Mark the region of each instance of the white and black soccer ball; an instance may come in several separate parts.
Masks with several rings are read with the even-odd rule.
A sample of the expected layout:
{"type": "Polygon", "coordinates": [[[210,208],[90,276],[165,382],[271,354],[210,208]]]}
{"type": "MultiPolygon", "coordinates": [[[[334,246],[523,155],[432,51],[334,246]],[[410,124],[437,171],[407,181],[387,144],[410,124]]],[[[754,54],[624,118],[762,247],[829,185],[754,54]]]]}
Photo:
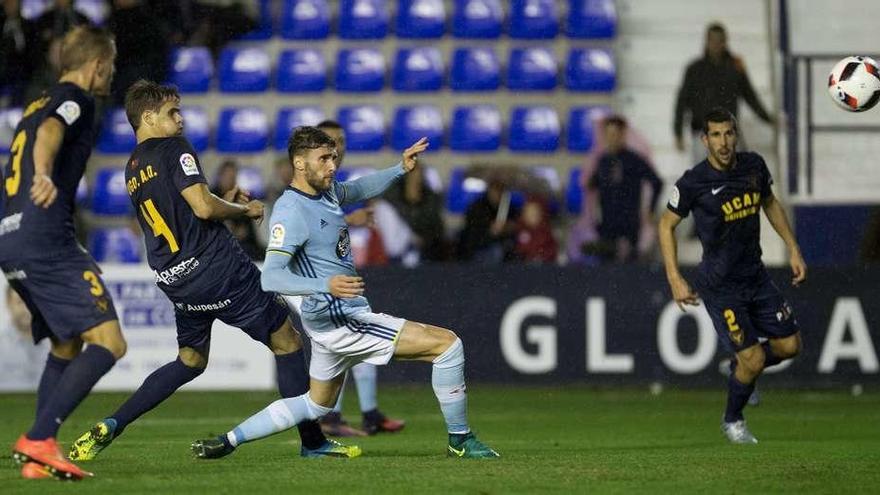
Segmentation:
{"type": "Polygon", "coordinates": [[[833,101],[843,109],[852,112],[861,112],[871,109],[880,101],[880,68],[874,59],[862,56],[852,56],[843,59],[835,65],[829,76],[828,83],[828,91],[833,101]]]}

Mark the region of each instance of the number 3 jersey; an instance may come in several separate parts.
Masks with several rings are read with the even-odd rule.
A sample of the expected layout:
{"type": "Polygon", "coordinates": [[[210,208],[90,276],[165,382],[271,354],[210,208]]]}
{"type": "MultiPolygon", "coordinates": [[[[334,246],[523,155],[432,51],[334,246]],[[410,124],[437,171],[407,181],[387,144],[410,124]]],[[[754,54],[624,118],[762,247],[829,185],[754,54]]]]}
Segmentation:
{"type": "Polygon", "coordinates": [[[9,260],[49,258],[69,253],[71,249],[81,249],[76,241],[73,216],[77,188],[85,170],[94,142],[94,101],[90,95],[73,83],[58,83],[26,107],[12,137],[9,160],[3,169],[0,190],[0,260],[9,260]],[[35,172],[34,154],[37,130],[48,118],[55,118],[64,128],[64,136],[53,165],[52,180],[57,189],[58,195],[54,203],[46,209],[38,206],[29,198],[35,172]]]}
{"type": "Polygon", "coordinates": [[[170,297],[182,298],[201,287],[210,286],[214,278],[223,276],[226,270],[216,270],[218,266],[229,267],[240,261],[250,262],[230,232],[221,222],[199,219],[181,194],[183,190],[196,184],[207,183],[195,152],[185,137],[152,138],[138,144],[127,163],[125,171],[126,186],[141,228],[144,234],[148,263],[155,273],[157,285],[170,297]]]}

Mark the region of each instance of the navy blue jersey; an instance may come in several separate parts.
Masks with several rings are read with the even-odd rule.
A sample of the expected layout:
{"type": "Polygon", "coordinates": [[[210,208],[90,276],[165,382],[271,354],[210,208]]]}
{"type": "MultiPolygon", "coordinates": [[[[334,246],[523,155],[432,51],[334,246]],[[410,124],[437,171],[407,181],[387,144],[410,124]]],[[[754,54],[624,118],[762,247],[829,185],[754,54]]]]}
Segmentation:
{"type": "Polygon", "coordinates": [[[0,260],[31,259],[53,257],[77,248],[73,218],[76,190],[84,171],[94,143],[94,100],[90,95],[72,83],[58,83],[27,106],[13,136],[9,160],[3,170],[3,186],[0,190],[0,260]],[[56,118],[65,128],[63,140],[54,162],[52,179],[59,193],[55,202],[47,209],[36,206],[29,196],[35,172],[34,145],[38,128],[48,118],[56,118]]]}
{"type": "Polygon", "coordinates": [[[230,256],[247,259],[233,236],[221,222],[199,219],[181,194],[184,189],[206,181],[196,154],[189,142],[184,137],[151,138],[137,145],[126,166],[125,173],[127,188],[145,238],[148,263],[155,272],[158,286],[170,296],[185,297],[186,288],[210,283],[202,274],[209,278],[213,275],[208,268],[213,261],[228,267],[231,263],[230,256]]]}
{"type": "Polygon", "coordinates": [[[629,150],[623,150],[616,154],[606,153],[601,156],[595,172],[589,182],[589,186],[598,189],[602,216],[600,231],[602,237],[612,239],[622,236],[635,240],[639,233],[642,187],[646,180],[651,186],[650,209],[654,212],[662,185],[662,182],[649,164],[639,155],[629,150]]]}
{"type": "Polygon", "coordinates": [[[698,289],[715,289],[753,284],[763,272],[762,253],[760,245],[760,214],[762,202],[772,194],[771,186],[774,182],[762,157],[751,152],[736,153],[735,165],[728,171],[717,170],[704,160],[688,171],[677,181],[667,206],[669,210],[682,217],[686,217],[692,210],[698,235],[703,247],[703,257],[700,266],[700,275],[694,282],[698,289]]]}

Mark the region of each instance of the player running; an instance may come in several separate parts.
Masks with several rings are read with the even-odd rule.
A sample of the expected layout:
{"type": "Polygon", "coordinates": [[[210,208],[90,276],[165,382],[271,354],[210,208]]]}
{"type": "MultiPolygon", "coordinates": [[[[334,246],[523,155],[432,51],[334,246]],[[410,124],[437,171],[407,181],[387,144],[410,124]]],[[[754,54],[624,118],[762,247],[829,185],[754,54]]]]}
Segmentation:
{"type": "MultiPolygon", "coordinates": [[[[177,359],[154,371],[134,394],[115,412],[80,437],[70,450],[69,457],[74,460],[91,460],[121,434],[127,426],[162,402],[180,387],[199,376],[207,367],[212,323],[217,319],[240,328],[255,340],[269,347],[275,355],[279,393],[284,397],[295,397],[306,393],[309,385],[301,339],[290,320],[287,305],[277,296],[260,288],[260,273],[222,222],[226,219],[245,217],[259,221],[263,215],[263,204],[235,188],[222,199],[210,193],[195,151],[184,136],[179,96],[175,88],[141,80],[131,86],[126,93],[125,106],[128,119],[135,131],[138,143],[126,165],[126,184],[145,238],[148,261],[156,276],[156,283],[174,304],[179,350],[177,359]]],[[[345,446],[325,438],[316,422],[311,421],[298,425],[302,442],[301,456],[355,457],[360,455],[360,448],[345,446]]]]}
{"type": "Polygon", "coordinates": [[[272,216],[270,236],[262,277],[263,288],[284,294],[306,296],[301,307],[303,324],[312,341],[312,354],[310,366],[311,384],[309,393],[276,401],[229,432],[216,438],[193,442],[193,452],[200,458],[214,458],[228,455],[240,444],[258,439],[330,413],[337,400],[347,369],[361,362],[384,366],[392,358],[432,362],[432,384],[446,422],[449,435],[447,455],[465,458],[495,458],[499,455],[475,437],[468,424],[464,375],[464,354],[462,342],[453,332],[439,327],[405,320],[373,311],[364,295],[364,285],[354,268],[349,235],[341,206],[379,196],[396,180],[417,166],[417,156],[429,146],[424,138],[403,152],[403,159],[397,166],[348,182],[336,182],[337,155],[334,139],[315,127],[298,127],[289,139],[288,154],[294,173],[292,183],[276,203],[272,216]]]}
{"type": "Polygon", "coordinates": [[[659,225],[659,235],[667,276],[674,299],[683,310],[685,305],[698,305],[698,295],[703,300],[724,348],[735,353],[734,369],[729,378],[727,405],[721,428],[731,443],[750,444],[758,442],[746,426],[743,410],[763,369],[795,356],[800,352],[801,338],[791,308],[770,278],[761,259],[759,210],[763,210],[772,226],[788,247],[793,275],[792,283],[795,287],[806,279],[806,266],[782,206],[771,190],[773,180],[762,157],[756,153],[736,152],[737,126],[735,117],[725,109],[714,109],[704,119],[702,140],[708,151],[708,158],[687,171],[677,182],[659,225]],[[703,257],[694,280],[695,292],[679,272],[674,228],[693,210],[698,235],[703,247],[703,257]],[[760,344],[759,337],[769,339],[760,344]]]}

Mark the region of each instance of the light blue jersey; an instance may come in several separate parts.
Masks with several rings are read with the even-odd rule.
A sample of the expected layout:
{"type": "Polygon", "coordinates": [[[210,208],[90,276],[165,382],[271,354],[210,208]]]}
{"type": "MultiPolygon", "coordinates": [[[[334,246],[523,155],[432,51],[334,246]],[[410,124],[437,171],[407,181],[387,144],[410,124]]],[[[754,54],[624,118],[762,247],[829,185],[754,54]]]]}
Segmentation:
{"type": "Polygon", "coordinates": [[[341,206],[379,196],[404,173],[403,166],[399,165],[347,182],[334,182],[330,189],[322,194],[312,195],[291,187],[287,188],[274,205],[270,221],[270,236],[262,278],[262,289],[288,295],[304,295],[301,311],[303,322],[313,331],[327,331],[345,326],[349,316],[362,312],[372,312],[367,299],[362,296],[351,298],[336,298],[329,293],[329,279],[335,275],[357,276],[353,261],[349,232],[341,206]]]}

